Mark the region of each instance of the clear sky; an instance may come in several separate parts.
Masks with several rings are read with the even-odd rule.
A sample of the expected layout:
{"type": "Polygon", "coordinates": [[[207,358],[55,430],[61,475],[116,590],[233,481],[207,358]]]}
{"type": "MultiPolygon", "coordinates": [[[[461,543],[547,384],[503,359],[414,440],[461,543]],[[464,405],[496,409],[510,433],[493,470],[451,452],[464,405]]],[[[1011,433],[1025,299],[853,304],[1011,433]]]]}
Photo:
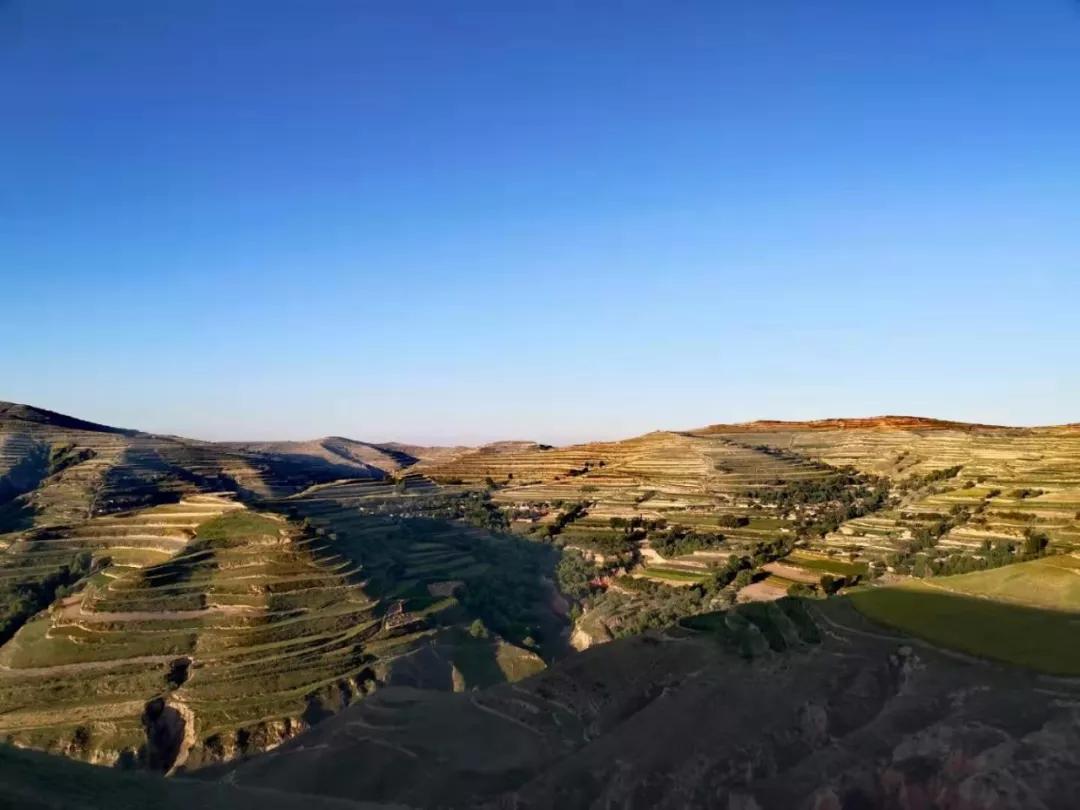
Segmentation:
{"type": "Polygon", "coordinates": [[[738,420],[906,413],[1011,424],[1080,421],[1080,4],[1067,0],[770,0],[675,2],[263,2],[7,0],[0,7],[0,396],[115,424],[206,438],[302,438],[334,433],[370,440],[467,442],[514,437],[563,442],[738,420]]]}

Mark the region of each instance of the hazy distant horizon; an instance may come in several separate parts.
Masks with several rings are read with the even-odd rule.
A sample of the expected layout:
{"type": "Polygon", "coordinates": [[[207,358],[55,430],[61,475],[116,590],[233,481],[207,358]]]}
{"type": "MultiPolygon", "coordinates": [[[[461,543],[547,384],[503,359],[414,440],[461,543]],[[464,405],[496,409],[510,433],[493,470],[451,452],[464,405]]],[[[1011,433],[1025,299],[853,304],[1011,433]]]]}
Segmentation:
{"type": "MultiPolygon", "coordinates": [[[[561,441],[549,437],[524,433],[520,435],[494,435],[474,434],[470,440],[465,433],[456,434],[464,438],[457,439],[453,433],[438,434],[422,429],[407,434],[384,437],[368,434],[361,428],[357,430],[302,430],[274,435],[262,435],[255,433],[204,435],[167,428],[150,428],[143,424],[123,422],[75,410],[53,407],[48,404],[29,402],[18,402],[22,404],[36,407],[107,426],[206,441],[260,442],[265,441],[305,441],[337,436],[375,444],[397,443],[424,446],[477,446],[499,441],[531,441],[556,445],[628,439],[653,431],[682,431],[698,429],[712,425],[774,420],[796,422],[807,422],[822,419],[853,419],[886,417],[916,417],[1006,427],[1049,427],[1078,423],[1077,419],[1053,423],[1019,424],[932,414],[893,411],[877,413],[837,413],[825,415],[780,417],[766,414],[744,419],[712,419],[691,425],[658,425],[630,432],[581,436],[561,441]]],[[[0,401],[17,402],[1,396],[0,401]]]]}
{"type": "Polygon", "coordinates": [[[3,293],[0,374],[7,398],[140,429],[213,439],[309,438],[334,432],[363,439],[472,444],[515,437],[560,444],[717,422],[904,413],[1020,426],[1080,420],[1080,226],[1080,21],[1074,3],[802,2],[646,4],[319,4],[317,8],[265,3],[93,3],[0,3],[0,102],[7,113],[0,137],[3,293]]]}

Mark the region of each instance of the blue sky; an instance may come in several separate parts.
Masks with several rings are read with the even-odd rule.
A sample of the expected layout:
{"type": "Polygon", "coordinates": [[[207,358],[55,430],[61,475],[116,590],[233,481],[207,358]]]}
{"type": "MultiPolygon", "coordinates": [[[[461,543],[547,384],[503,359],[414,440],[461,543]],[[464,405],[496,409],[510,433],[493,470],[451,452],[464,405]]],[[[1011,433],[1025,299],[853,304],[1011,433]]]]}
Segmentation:
{"type": "Polygon", "coordinates": [[[0,10],[0,396],[116,424],[207,438],[299,438],[334,433],[372,440],[471,442],[512,437],[564,442],[739,420],[909,413],[1020,425],[1080,420],[1080,5],[1066,0],[980,0],[562,3],[13,1],[0,10]]]}

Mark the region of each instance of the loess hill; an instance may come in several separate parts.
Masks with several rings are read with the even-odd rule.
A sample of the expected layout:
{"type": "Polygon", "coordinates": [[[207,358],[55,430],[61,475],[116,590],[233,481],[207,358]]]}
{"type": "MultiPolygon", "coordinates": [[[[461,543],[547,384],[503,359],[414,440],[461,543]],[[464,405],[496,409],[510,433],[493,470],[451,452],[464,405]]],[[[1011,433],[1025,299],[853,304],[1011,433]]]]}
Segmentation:
{"type": "MultiPolygon", "coordinates": [[[[200,776],[207,782],[174,781],[183,792],[226,780],[239,803],[261,789],[283,801],[374,802],[408,806],[1027,807],[1064,807],[1075,788],[1080,625],[1080,434],[1074,427],[1012,428],[905,417],[718,425],[566,447],[506,441],[479,448],[432,448],[329,437],[308,442],[209,443],[106,427],[26,406],[0,405],[0,732],[3,741],[97,763],[200,776]]],[[[172,791],[137,779],[133,790],[172,791]]],[[[1,790],[29,790],[16,779],[1,790]]]]}
{"type": "Polygon", "coordinates": [[[1080,718],[1076,683],[959,657],[872,624],[844,598],[818,602],[787,599],[702,616],[581,653],[523,681],[462,693],[403,687],[387,687],[266,754],[164,781],[2,752],[20,767],[0,768],[0,789],[10,796],[48,797],[55,805],[106,808],[139,793],[171,806],[186,798],[230,806],[359,807],[432,808],[514,807],[743,808],[814,810],[825,808],[1067,810],[1080,786],[1080,718]]]}
{"type": "Polygon", "coordinates": [[[0,418],[4,529],[0,541],[0,734],[7,742],[93,761],[168,771],[222,760],[274,746],[384,684],[464,689],[535,673],[558,645],[564,619],[550,607],[552,558],[539,546],[522,552],[484,525],[492,519],[483,501],[467,490],[438,488],[420,475],[391,476],[417,460],[399,449],[386,450],[384,470],[355,450],[374,446],[343,440],[264,446],[204,443],[114,429],[13,405],[0,418]],[[338,456],[312,452],[310,444],[333,447],[338,456]]]}

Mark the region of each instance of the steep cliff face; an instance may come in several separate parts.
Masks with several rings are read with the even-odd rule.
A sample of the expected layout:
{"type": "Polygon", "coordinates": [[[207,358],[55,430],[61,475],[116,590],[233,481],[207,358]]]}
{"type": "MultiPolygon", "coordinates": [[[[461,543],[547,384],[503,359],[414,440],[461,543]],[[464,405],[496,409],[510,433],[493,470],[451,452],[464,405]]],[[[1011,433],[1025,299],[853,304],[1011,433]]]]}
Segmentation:
{"type": "Polygon", "coordinates": [[[580,652],[597,645],[611,641],[613,636],[606,626],[598,618],[585,614],[575,622],[569,641],[570,645],[576,650],[580,652]]]}
{"type": "Polygon", "coordinates": [[[148,703],[142,718],[143,726],[146,732],[146,743],[143,749],[143,755],[147,769],[167,773],[187,759],[194,737],[194,718],[189,709],[181,704],[169,703],[163,698],[156,698],[148,703]]]}
{"type": "Polygon", "coordinates": [[[377,685],[368,672],[357,677],[341,679],[309,694],[305,701],[299,701],[297,713],[221,729],[213,727],[198,711],[198,707],[190,705],[180,691],[168,691],[146,703],[139,718],[139,732],[131,736],[128,745],[117,746],[109,743],[121,737],[115,734],[117,724],[106,718],[85,722],[41,748],[49,752],[96,765],[172,775],[262,754],[299,735],[373,691],[377,685]]]}

